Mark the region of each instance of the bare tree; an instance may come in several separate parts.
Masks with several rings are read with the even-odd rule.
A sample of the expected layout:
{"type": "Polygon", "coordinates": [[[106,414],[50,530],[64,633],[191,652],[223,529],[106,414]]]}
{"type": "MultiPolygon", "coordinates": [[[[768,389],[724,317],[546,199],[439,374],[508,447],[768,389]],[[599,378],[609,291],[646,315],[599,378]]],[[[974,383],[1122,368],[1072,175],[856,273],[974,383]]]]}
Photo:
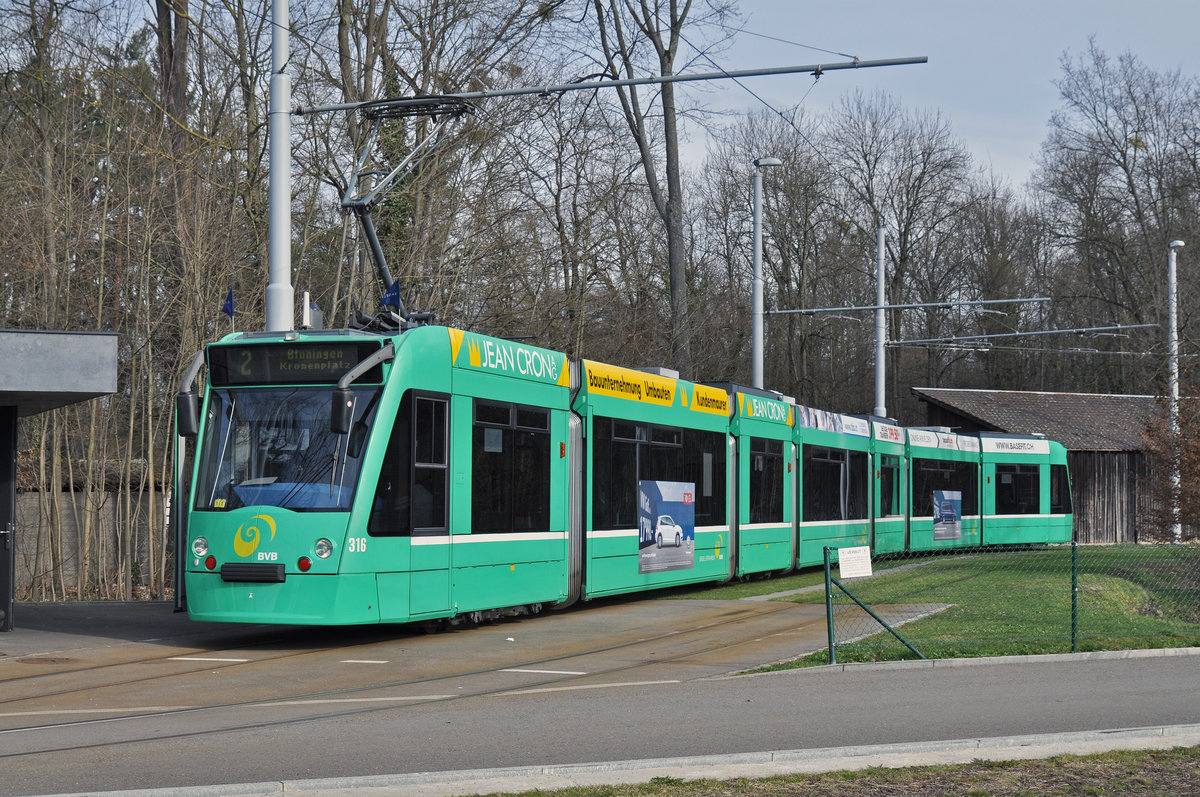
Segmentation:
{"type": "MultiPolygon", "coordinates": [[[[860,236],[873,238],[878,225],[886,228],[888,261],[887,298],[890,303],[929,302],[947,299],[950,285],[932,277],[932,268],[939,257],[945,257],[944,236],[961,215],[970,160],[963,145],[953,137],[948,121],[935,112],[905,113],[895,99],[883,93],[867,96],[857,92],[843,100],[833,115],[828,133],[832,160],[844,189],[843,212],[860,236]]],[[[928,331],[942,320],[937,314],[901,316],[895,312],[889,313],[888,340],[901,340],[905,331],[928,331]],[[921,318],[920,324],[906,319],[921,318]]],[[[900,357],[889,359],[889,406],[899,410],[913,401],[902,386],[906,381],[900,357]]],[[[930,350],[924,363],[925,379],[935,378],[938,368],[935,351],[930,350]]]]}
{"type": "MultiPolygon", "coordinates": [[[[1087,326],[1111,323],[1144,323],[1163,320],[1166,306],[1164,271],[1168,241],[1177,238],[1193,239],[1200,226],[1196,217],[1200,188],[1196,178],[1200,152],[1194,132],[1200,124],[1197,81],[1178,72],[1156,73],[1130,53],[1112,60],[1093,43],[1076,60],[1064,55],[1059,87],[1064,105],[1053,115],[1035,181],[1042,195],[1055,250],[1063,301],[1060,312],[1064,322],[1087,326]]],[[[1140,366],[1132,358],[1117,356],[1073,373],[1096,390],[1146,392],[1147,378],[1162,378],[1161,357],[1140,366]]],[[[1144,351],[1161,344],[1160,332],[1135,332],[1123,341],[1127,351],[1144,351]]],[[[1180,322],[1185,336],[1194,335],[1195,314],[1185,302],[1180,322]]],[[[1181,287],[1185,294],[1200,285],[1192,270],[1182,270],[1181,287]]],[[[1107,349],[1122,341],[1112,340],[1097,344],[1107,349]]]]}
{"type": "MultiPolygon", "coordinates": [[[[693,372],[691,312],[689,308],[682,171],[679,155],[679,114],[674,83],[666,83],[654,90],[658,100],[645,101],[636,88],[617,88],[621,110],[640,153],[642,167],[656,211],[666,230],[667,270],[670,299],[670,341],[674,366],[684,374],[693,372]],[[661,130],[651,121],[656,114],[660,115],[661,130]]],[[[685,29],[701,30],[705,24],[724,20],[735,14],[731,3],[708,0],[698,16],[693,16],[693,0],[592,0],[602,72],[613,79],[640,77],[648,63],[663,77],[676,74],[685,29]]]]}

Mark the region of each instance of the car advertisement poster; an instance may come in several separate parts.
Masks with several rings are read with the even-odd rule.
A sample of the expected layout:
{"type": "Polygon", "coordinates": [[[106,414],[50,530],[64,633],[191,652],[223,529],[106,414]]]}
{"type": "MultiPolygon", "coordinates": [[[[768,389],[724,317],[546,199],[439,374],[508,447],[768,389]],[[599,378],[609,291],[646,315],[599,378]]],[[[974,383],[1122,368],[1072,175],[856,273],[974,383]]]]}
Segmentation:
{"type": "Polygon", "coordinates": [[[639,482],[639,574],[695,568],[694,496],[695,483],[644,480],[639,482]]]}
{"type": "Polygon", "coordinates": [[[934,518],[933,535],[934,541],[949,540],[962,540],[961,517],[962,496],[961,491],[950,491],[934,490],[933,495],[934,518]]]}

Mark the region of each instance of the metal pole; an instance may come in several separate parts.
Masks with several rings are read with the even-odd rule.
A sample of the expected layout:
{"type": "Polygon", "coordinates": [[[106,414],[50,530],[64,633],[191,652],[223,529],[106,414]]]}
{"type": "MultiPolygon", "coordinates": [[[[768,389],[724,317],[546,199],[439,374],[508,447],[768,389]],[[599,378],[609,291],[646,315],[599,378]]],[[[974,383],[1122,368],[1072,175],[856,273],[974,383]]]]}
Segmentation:
{"type": "Polygon", "coordinates": [[[174,578],[175,582],[174,601],[174,612],[186,611],[186,558],[190,553],[187,547],[186,514],[187,504],[184,485],[185,467],[186,439],[178,435],[178,421],[176,421],[176,429],[174,449],[175,473],[171,505],[171,522],[174,541],[174,578]]]}
{"type": "Polygon", "coordinates": [[[1169,425],[1171,452],[1171,514],[1172,520],[1171,531],[1173,544],[1180,544],[1182,537],[1182,530],[1180,514],[1180,480],[1179,425],[1179,389],[1177,295],[1177,269],[1176,256],[1177,250],[1186,244],[1181,240],[1174,240],[1169,245],[1168,272],[1168,341],[1169,363],[1169,425]]]}
{"type": "Polygon", "coordinates": [[[762,168],[782,165],[781,160],[774,158],[759,158],[754,160],[753,191],[753,274],[752,297],[752,386],[762,390],[764,382],[764,353],[762,249],[762,221],[761,217],[762,197],[762,168]]]}
{"type": "Polygon", "coordinates": [[[876,295],[877,307],[875,311],[875,401],[874,414],[879,417],[887,417],[885,388],[886,384],[885,368],[886,364],[886,323],[885,308],[886,300],[885,277],[885,230],[881,225],[877,230],[877,286],[876,295]]]}
{"type": "Polygon", "coordinates": [[[762,390],[764,381],[763,376],[763,308],[761,216],[761,169],[756,159],[753,177],[753,270],[752,293],[752,374],[751,385],[762,390]]]}
{"type": "Polygon", "coordinates": [[[824,565],[826,604],[829,664],[836,664],[836,655],[834,621],[832,602],[832,594],[831,561],[830,552],[833,548],[826,546],[824,550],[824,565]]]}
{"type": "Polygon", "coordinates": [[[1071,558],[1071,645],[1072,653],[1078,653],[1078,566],[1077,541],[1072,539],[1071,558]]]}
{"type": "Polygon", "coordinates": [[[288,0],[272,0],[272,71],[269,90],[269,242],[268,255],[269,281],[266,292],[266,331],[291,331],[294,327],[294,292],[291,282],[291,222],[290,218],[291,124],[290,112],[291,98],[290,78],[286,71],[289,54],[289,17],[288,0]]]}

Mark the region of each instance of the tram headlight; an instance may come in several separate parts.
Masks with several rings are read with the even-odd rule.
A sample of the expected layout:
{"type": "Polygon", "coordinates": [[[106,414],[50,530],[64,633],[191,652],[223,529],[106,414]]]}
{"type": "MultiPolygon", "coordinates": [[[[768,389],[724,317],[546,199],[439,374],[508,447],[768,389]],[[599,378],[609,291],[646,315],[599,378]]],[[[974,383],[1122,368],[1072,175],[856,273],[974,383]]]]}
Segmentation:
{"type": "Polygon", "coordinates": [[[193,540],[192,547],[193,554],[197,558],[203,558],[208,552],[208,540],[204,537],[198,537],[193,540]]]}
{"type": "Polygon", "coordinates": [[[323,559],[327,559],[332,554],[333,548],[333,544],[328,538],[322,538],[317,540],[314,546],[314,551],[317,557],[323,559]]]}

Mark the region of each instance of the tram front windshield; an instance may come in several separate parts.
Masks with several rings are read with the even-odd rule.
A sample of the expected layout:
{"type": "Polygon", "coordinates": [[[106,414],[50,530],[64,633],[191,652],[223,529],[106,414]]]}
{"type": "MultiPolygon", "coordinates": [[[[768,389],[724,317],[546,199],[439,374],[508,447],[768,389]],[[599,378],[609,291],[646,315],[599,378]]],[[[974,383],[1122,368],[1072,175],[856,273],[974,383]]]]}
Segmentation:
{"type": "Polygon", "coordinates": [[[196,510],[226,511],[245,506],[274,506],[299,511],[348,511],[360,473],[367,438],[381,388],[355,388],[354,419],[350,434],[339,435],[330,431],[331,392],[329,388],[287,387],[279,388],[210,389],[193,503],[196,510]]]}

